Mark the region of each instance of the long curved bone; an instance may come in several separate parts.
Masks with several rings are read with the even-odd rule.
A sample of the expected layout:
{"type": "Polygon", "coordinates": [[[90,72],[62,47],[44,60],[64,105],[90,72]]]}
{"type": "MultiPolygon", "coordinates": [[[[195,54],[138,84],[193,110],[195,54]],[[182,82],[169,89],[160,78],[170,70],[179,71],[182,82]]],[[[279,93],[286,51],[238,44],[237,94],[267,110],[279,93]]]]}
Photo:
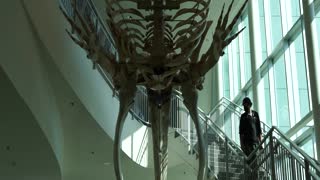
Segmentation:
{"type": "Polygon", "coordinates": [[[113,10],[112,12],[111,8],[107,8],[107,12],[110,12],[111,18],[114,19],[118,16],[122,16],[125,13],[135,15],[140,18],[143,19],[146,17],[139,11],[135,9],[129,8],[131,9],[125,9],[113,10]]]}
{"type": "MultiPolygon", "coordinates": [[[[192,1],[188,0],[188,1],[200,4],[204,7],[199,11],[198,9],[192,9],[188,8],[182,9],[177,12],[173,18],[175,21],[178,17],[182,17],[181,16],[191,12],[192,13],[194,13],[194,15],[188,18],[187,21],[191,19],[194,19],[196,15],[201,13],[207,10],[208,10],[210,2],[212,1],[210,0],[206,2],[207,1],[192,1]]],[[[182,2],[180,3],[183,3],[188,2],[186,1],[182,2]]]]}
{"type": "Polygon", "coordinates": [[[176,24],[173,30],[174,31],[180,27],[187,24],[192,25],[198,25],[195,22],[196,17],[200,17],[201,20],[206,19],[207,15],[208,15],[208,11],[209,5],[211,0],[210,0],[207,2],[203,1],[199,3],[203,5],[203,9],[202,7],[199,11],[199,9],[188,8],[179,10],[172,19],[174,20],[178,19],[178,17],[182,16],[186,16],[186,15],[191,13],[192,15],[186,19],[176,24]]]}
{"type": "Polygon", "coordinates": [[[199,28],[194,31],[190,37],[185,40],[184,41],[179,38],[176,43],[176,47],[174,48],[180,48],[182,49],[189,45],[191,43],[199,39],[204,31],[205,31],[206,27],[206,23],[203,23],[199,28]]]}
{"type": "Polygon", "coordinates": [[[145,37],[145,35],[140,32],[142,31],[137,30],[139,29],[133,28],[128,27],[123,30],[130,34],[131,33],[133,33],[140,37],[140,39],[144,39],[145,37]]]}
{"type": "Polygon", "coordinates": [[[223,16],[224,6],[221,12],[215,31],[213,35],[213,41],[207,52],[202,56],[199,63],[198,62],[199,67],[198,69],[201,76],[205,75],[218,61],[220,57],[224,54],[223,49],[233,41],[244,29],[244,28],[230,37],[228,39],[227,37],[231,32],[237,21],[240,17],[241,13],[245,7],[246,4],[248,0],[245,1],[245,2],[238,12],[235,17],[229,25],[227,27],[227,22],[229,18],[229,13],[230,13],[233,2],[231,3],[225,16],[223,16]]]}
{"type": "Polygon", "coordinates": [[[199,165],[198,180],[205,180],[207,177],[207,171],[208,163],[207,158],[208,158],[206,146],[204,138],[204,135],[201,126],[198,114],[197,106],[198,96],[196,88],[194,84],[190,81],[186,82],[181,85],[181,90],[184,101],[183,101],[189,112],[194,123],[196,129],[199,145],[199,165]]]}
{"type": "Polygon", "coordinates": [[[72,33],[67,30],[66,30],[68,34],[73,41],[87,52],[87,57],[90,57],[94,65],[97,63],[104,67],[105,71],[110,74],[114,75],[116,67],[114,59],[111,55],[106,54],[96,40],[95,29],[92,23],[87,24],[76,8],[75,9],[75,15],[80,21],[81,27],[80,27],[63,11],[61,7],[60,8],[60,9],[67,20],[73,29],[75,30],[76,34],[78,34],[79,38],[74,36],[72,33]]]}
{"type": "Polygon", "coordinates": [[[193,43],[189,43],[186,48],[183,49],[181,54],[175,58],[170,62],[165,65],[167,67],[181,67],[181,69],[187,63],[188,63],[189,58],[193,53],[193,52],[197,47],[200,41],[200,38],[199,38],[193,43]]]}
{"type": "Polygon", "coordinates": [[[212,24],[212,21],[208,21],[207,24],[206,28],[203,34],[202,35],[199,43],[194,50],[191,57],[190,58],[192,63],[196,63],[196,62],[199,58],[200,51],[203,43],[205,39],[207,33],[212,24]]]}
{"type": "MultiPolygon", "coordinates": [[[[149,90],[148,94],[149,98],[149,121],[151,122],[152,128],[153,150],[154,163],[155,175],[155,180],[166,180],[167,178],[168,153],[168,136],[169,120],[168,115],[170,111],[170,107],[171,93],[159,95],[161,99],[166,99],[160,107],[153,98],[158,98],[155,91],[149,90]]],[[[167,90],[170,92],[172,90],[167,90]]]]}
{"type": "Polygon", "coordinates": [[[125,119],[130,108],[133,103],[136,91],[136,78],[134,74],[129,74],[126,71],[124,66],[122,66],[117,76],[115,77],[119,87],[119,98],[120,104],[116,127],[114,142],[114,151],[113,149],[114,157],[114,169],[116,177],[117,180],[123,180],[123,175],[121,170],[120,155],[120,144],[122,131],[125,120],[125,119]]]}

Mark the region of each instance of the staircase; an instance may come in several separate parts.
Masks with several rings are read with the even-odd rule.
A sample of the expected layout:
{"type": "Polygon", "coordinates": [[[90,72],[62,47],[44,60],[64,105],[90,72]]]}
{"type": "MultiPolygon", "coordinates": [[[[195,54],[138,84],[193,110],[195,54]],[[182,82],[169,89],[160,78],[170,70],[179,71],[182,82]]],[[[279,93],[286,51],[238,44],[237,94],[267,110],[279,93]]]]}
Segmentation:
{"type": "MultiPolygon", "coordinates": [[[[244,158],[245,158],[241,152],[237,152],[237,150],[231,149],[230,145],[225,142],[222,138],[211,130],[208,133],[207,139],[208,145],[208,158],[209,172],[208,179],[215,179],[244,180],[244,158]]],[[[197,141],[196,134],[197,133],[193,132],[189,138],[192,145],[188,153],[197,157],[198,146],[197,141]]],[[[188,137],[187,132],[181,130],[178,137],[185,139],[185,137],[188,137]]]]}
{"type": "MultiPolygon", "coordinates": [[[[201,121],[204,132],[208,145],[208,165],[209,171],[208,176],[208,180],[218,179],[221,180],[258,180],[294,179],[305,180],[319,179],[320,169],[319,165],[294,143],[288,138],[276,127],[270,127],[262,123],[263,135],[263,139],[261,143],[249,157],[245,156],[238,145],[234,140],[227,136],[225,132],[214,122],[212,122],[211,114],[205,115],[199,108],[199,117],[201,121]],[[247,165],[247,159],[251,158],[253,154],[258,154],[251,164],[247,165]]],[[[197,138],[195,131],[189,118],[180,120],[184,122],[175,123],[181,125],[175,128],[177,133],[184,140],[189,146],[190,154],[197,156],[198,149],[197,138]]],[[[219,109],[220,115],[214,117],[225,117],[224,113],[232,113],[232,109],[226,108],[226,111],[219,109]]],[[[180,102],[179,110],[187,114],[180,117],[189,117],[188,112],[181,110],[185,107],[180,102]]],[[[229,131],[234,129],[224,129],[229,131]]]]}
{"type": "Polygon", "coordinates": [[[228,148],[226,143],[223,139],[212,132],[208,132],[208,149],[209,163],[210,169],[212,169],[215,175],[218,179],[240,180],[244,173],[243,162],[243,157],[237,153],[231,150],[230,147],[228,148]]]}

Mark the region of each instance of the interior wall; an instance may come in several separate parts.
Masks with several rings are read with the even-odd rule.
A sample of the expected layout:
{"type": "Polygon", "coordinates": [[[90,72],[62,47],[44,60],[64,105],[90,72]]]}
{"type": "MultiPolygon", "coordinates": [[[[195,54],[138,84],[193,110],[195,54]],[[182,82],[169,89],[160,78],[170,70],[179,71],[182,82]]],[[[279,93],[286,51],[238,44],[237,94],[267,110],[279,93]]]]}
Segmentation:
{"type": "MultiPolygon", "coordinates": [[[[86,58],[86,53],[72,41],[64,29],[70,28],[70,26],[65,19],[60,11],[58,1],[44,0],[40,1],[36,0],[27,0],[24,1],[26,9],[37,34],[42,42],[59,70],[67,82],[74,91],[89,112],[105,131],[113,139],[114,136],[115,126],[119,104],[117,99],[112,97],[113,92],[106,83],[103,78],[97,70],[93,70],[91,61],[86,58]]],[[[136,121],[132,121],[128,117],[124,129],[124,138],[131,134],[142,126],[136,121]]]]}
{"type": "Polygon", "coordinates": [[[39,125],[33,114],[20,96],[2,69],[0,67],[0,88],[1,86],[0,97],[1,101],[0,106],[1,121],[0,122],[0,179],[7,180],[44,180],[42,179],[51,180],[61,180],[61,175],[60,168],[54,153],[45,135],[39,126],[39,125]]]}
{"type": "Polygon", "coordinates": [[[20,96],[21,96],[32,113],[46,136],[53,150],[60,165],[62,164],[63,154],[63,131],[61,125],[59,110],[56,104],[52,89],[48,79],[48,75],[41,59],[41,55],[31,27],[22,6],[21,1],[17,0],[10,1],[0,1],[0,20],[4,26],[1,27],[0,40],[1,38],[0,48],[1,54],[0,63],[3,70],[5,72],[20,96]]]}
{"type": "MultiPolygon", "coordinates": [[[[32,112],[49,141],[56,155],[62,169],[65,170],[64,166],[66,157],[65,152],[66,149],[64,140],[68,138],[64,134],[66,126],[62,123],[66,118],[63,113],[64,103],[71,103],[72,99],[67,96],[63,90],[57,91],[68,84],[67,82],[63,84],[54,83],[57,75],[60,74],[60,80],[71,74],[78,79],[68,79],[74,83],[70,85],[81,84],[81,90],[77,89],[89,97],[86,102],[90,102],[86,105],[91,107],[101,104],[105,106],[97,108],[99,110],[97,114],[106,117],[99,119],[103,127],[103,129],[109,136],[113,137],[114,131],[114,126],[117,114],[118,106],[118,102],[111,94],[111,90],[107,87],[100,74],[90,68],[91,63],[85,63],[86,66],[79,66],[88,70],[89,73],[93,72],[94,77],[89,75],[89,80],[77,70],[73,69],[66,71],[62,75],[50,53],[37,35],[37,33],[33,27],[32,23],[25,12],[22,1],[16,0],[11,1],[5,1],[1,2],[1,22],[7,22],[0,35],[2,40],[1,48],[2,56],[1,61],[1,66],[13,84],[32,112]],[[92,84],[96,84],[93,88],[89,85],[86,85],[86,79],[92,84]],[[63,103],[58,103],[58,97],[64,97],[63,103]],[[100,87],[97,87],[95,80],[100,80],[100,87]],[[100,99],[95,104],[94,100],[100,99]]],[[[129,135],[142,125],[133,120],[128,116],[123,138],[129,135]]],[[[75,49],[69,48],[70,52],[64,56],[72,54],[77,56],[79,51],[79,47],[71,46],[75,49]]],[[[43,14],[39,15],[50,19],[50,15],[42,11],[43,14]]],[[[54,40],[55,33],[50,34],[45,34],[54,40]]],[[[66,26],[59,26],[63,32],[66,26]]],[[[36,9],[32,9],[38,12],[42,4],[36,9]]],[[[70,39],[66,37],[67,42],[71,43],[70,39]]],[[[73,91],[80,86],[71,88],[73,91]]],[[[80,55],[86,56],[80,51],[80,55]]],[[[65,65],[60,63],[60,67],[65,65]]],[[[68,61],[65,57],[63,60],[68,61]]],[[[62,53],[55,52],[60,55],[62,53]]],[[[111,144],[108,144],[109,149],[111,144]]]]}
{"type": "Polygon", "coordinates": [[[203,111],[207,113],[211,111],[213,107],[212,106],[213,100],[213,96],[217,96],[217,94],[214,94],[214,90],[213,87],[214,81],[212,73],[214,73],[213,72],[212,68],[205,76],[205,80],[203,84],[203,89],[200,91],[198,91],[199,95],[198,101],[198,105],[203,111]]]}

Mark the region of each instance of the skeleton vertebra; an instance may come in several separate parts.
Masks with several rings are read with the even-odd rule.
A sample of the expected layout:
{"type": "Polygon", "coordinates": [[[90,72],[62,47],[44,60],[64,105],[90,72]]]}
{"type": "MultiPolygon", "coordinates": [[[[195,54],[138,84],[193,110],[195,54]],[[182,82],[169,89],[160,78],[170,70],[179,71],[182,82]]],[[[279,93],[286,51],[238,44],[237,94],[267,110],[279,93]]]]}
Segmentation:
{"type": "Polygon", "coordinates": [[[90,18],[82,17],[74,5],[75,18],[71,18],[64,14],[78,36],[68,33],[74,42],[87,51],[88,57],[94,64],[99,64],[112,78],[115,89],[119,92],[120,108],[117,121],[114,145],[114,168],[117,180],[123,180],[119,157],[121,133],[125,118],[130,108],[134,98],[137,86],[141,85],[147,88],[149,100],[149,121],[152,127],[155,176],[155,180],[166,180],[167,174],[169,113],[172,90],[180,87],[185,105],[189,111],[196,127],[199,145],[199,165],[198,180],[203,180],[207,178],[207,152],[203,134],[197,112],[197,89],[201,90],[204,76],[218,61],[223,54],[223,50],[243,29],[233,35],[229,36],[247,2],[245,2],[229,25],[227,24],[233,1],[230,5],[225,16],[222,10],[213,35],[213,41],[207,52],[200,57],[200,50],[212,22],[207,20],[211,0],[175,0],[106,0],[108,17],[107,22],[113,36],[116,48],[119,55],[118,60],[113,54],[107,54],[98,42],[96,28],[90,18]],[[179,8],[187,3],[191,4],[192,8],[179,8]],[[130,8],[123,7],[126,3],[131,4],[130,8]],[[76,24],[75,19],[79,19],[80,24],[76,24]]]}

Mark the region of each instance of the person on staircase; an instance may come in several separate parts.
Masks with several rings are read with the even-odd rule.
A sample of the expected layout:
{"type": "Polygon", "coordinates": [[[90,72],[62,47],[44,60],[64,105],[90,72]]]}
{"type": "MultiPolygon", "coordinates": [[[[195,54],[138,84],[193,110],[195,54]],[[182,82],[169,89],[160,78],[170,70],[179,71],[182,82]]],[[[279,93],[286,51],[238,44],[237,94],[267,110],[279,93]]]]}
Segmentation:
{"type": "MultiPolygon", "coordinates": [[[[241,115],[239,129],[240,139],[240,143],[242,151],[248,156],[250,155],[253,150],[257,147],[261,141],[261,134],[262,134],[259,115],[258,112],[255,111],[251,109],[252,105],[252,102],[250,98],[246,97],[243,100],[242,104],[245,112],[241,115]]],[[[248,162],[249,165],[256,157],[255,154],[248,162]]]]}

